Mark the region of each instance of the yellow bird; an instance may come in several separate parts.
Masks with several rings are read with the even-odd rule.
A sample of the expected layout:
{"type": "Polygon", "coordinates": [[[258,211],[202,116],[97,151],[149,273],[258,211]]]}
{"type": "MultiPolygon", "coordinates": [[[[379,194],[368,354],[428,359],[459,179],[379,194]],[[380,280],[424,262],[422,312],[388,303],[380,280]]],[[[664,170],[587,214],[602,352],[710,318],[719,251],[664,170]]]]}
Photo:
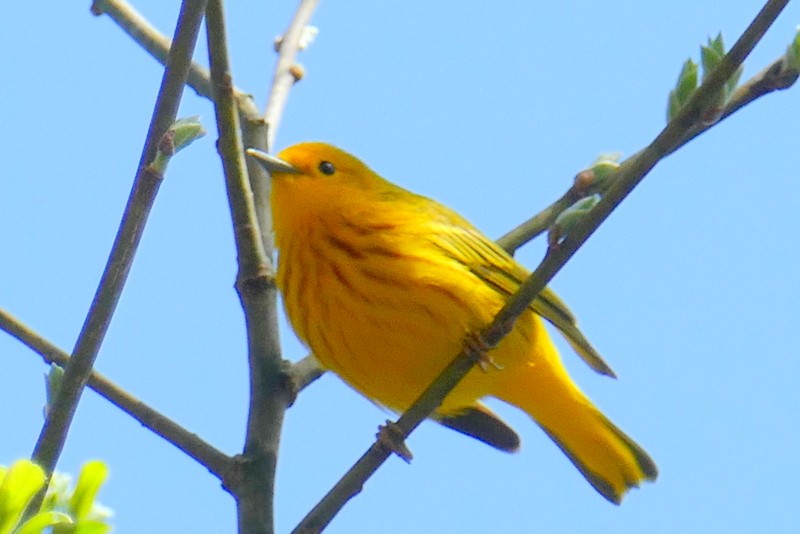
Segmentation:
{"type": "MultiPolygon", "coordinates": [[[[397,411],[405,410],[462,349],[466,336],[484,328],[530,273],[457,213],[428,198],[413,193],[387,181],[350,154],[324,143],[302,143],[283,150],[277,158],[254,150],[248,152],[272,173],[271,205],[279,260],[277,280],[292,327],[321,363],[370,400],[397,411]]],[[[547,433],[597,491],[612,503],[620,503],[626,489],[657,477],[657,467],[645,451],[601,413],[570,379],[544,326],[542,316],[560,330],[583,359],[601,373],[614,375],[578,329],[573,315],[552,291],[546,289],[517,321],[512,331],[488,354],[496,365],[473,370],[444,400],[433,416],[437,422],[509,452],[519,448],[518,435],[479,400],[494,397],[523,410],[547,433]]]]}

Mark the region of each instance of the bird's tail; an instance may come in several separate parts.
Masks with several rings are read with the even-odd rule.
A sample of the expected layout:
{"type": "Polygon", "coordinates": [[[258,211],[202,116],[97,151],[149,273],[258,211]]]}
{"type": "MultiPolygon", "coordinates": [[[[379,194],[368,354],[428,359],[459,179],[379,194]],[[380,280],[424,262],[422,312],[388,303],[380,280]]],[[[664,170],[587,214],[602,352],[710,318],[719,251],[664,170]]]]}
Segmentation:
{"type": "Polygon", "coordinates": [[[642,480],[654,480],[657,475],[657,469],[653,461],[644,450],[603,415],[577,387],[567,374],[556,354],[554,359],[508,371],[508,376],[504,377],[494,396],[523,410],[531,416],[537,423],[555,442],[596,490],[612,503],[619,504],[627,489],[638,486],[642,480]]]}

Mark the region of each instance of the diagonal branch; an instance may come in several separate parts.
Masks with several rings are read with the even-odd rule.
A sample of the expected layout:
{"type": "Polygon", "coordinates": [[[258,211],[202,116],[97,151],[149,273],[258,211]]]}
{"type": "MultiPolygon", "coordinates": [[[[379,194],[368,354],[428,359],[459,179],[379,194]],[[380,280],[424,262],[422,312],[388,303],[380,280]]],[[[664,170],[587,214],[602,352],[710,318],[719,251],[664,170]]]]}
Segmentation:
{"type": "MultiPolygon", "coordinates": [[[[410,408],[393,426],[399,436],[404,439],[430,414],[447,394],[469,371],[480,357],[474,350],[477,345],[487,350],[497,344],[512,327],[514,322],[536,296],[619,204],[658,162],[672,152],[692,129],[725,82],[744,60],[789,0],[770,0],[755,18],[717,68],[707,79],[675,118],[662,131],[648,147],[621,165],[613,185],[597,205],[575,226],[573,230],[559,246],[550,248],[542,262],[498,314],[489,326],[478,334],[410,408]]],[[[379,438],[331,490],[297,526],[293,532],[317,532],[324,528],[347,501],[360,491],[364,483],[391,454],[379,438]]]]}
{"type": "MultiPolygon", "coordinates": [[[[126,280],[148,216],[163,177],[148,165],[154,158],[159,140],[174,121],[203,14],[205,1],[184,2],[181,9],[172,50],[163,79],[130,197],[104,272],[90,309],[73,351],[73,357],[65,370],[61,384],[32,454],[32,459],[44,468],[48,475],[52,473],[62,450],[80,397],[88,378],[126,280]]],[[[30,511],[37,511],[44,494],[40,493],[30,511]]]]}
{"type": "MultiPolygon", "coordinates": [[[[124,0],[94,0],[90,10],[96,17],[106,13],[128,35],[166,67],[171,43],[169,38],[161,33],[153,26],[132,6],[124,0]]],[[[207,98],[211,99],[211,85],[209,71],[196,63],[191,62],[186,83],[199,94],[207,98]]]]}
{"type": "MultiPolygon", "coordinates": [[[[88,386],[100,395],[155,433],[174,445],[222,480],[232,462],[231,458],[149,406],[97,372],[92,371],[88,380],[88,386]]],[[[29,328],[10,314],[0,308],[0,328],[41,356],[45,362],[65,367],[69,364],[70,358],[68,354],[29,328]]]]}
{"type": "MultiPolygon", "coordinates": [[[[164,66],[166,65],[171,43],[170,39],[161,33],[127,2],[123,0],[94,0],[91,10],[93,14],[98,15],[107,14],[127,34],[146,51],[164,66]]],[[[210,75],[208,69],[192,61],[186,84],[193,89],[201,96],[213,101],[213,94],[210,75]]],[[[246,116],[255,118],[260,116],[260,112],[253,101],[252,96],[239,89],[234,87],[233,91],[241,113],[246,116]]]]}

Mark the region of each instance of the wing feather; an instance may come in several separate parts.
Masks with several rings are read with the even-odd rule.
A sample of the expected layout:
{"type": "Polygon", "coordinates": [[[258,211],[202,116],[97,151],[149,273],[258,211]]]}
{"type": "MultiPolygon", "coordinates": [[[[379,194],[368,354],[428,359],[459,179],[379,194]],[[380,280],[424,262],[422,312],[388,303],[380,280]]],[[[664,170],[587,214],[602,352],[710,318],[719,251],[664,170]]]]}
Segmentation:
{"type": "MultiPolygon", "coordinates": [[[[448,218],[447,223],[440,226],[440,231],[436,233],[435,244],[447,254],[465,266],[476,276],[489,286],[506,297],[513,295],[529,275],[528,271],[513,259],[510,255],[468,223],[456,215],[457,220],[448,218]]],[[[612,377],[616,377],[614,372],[579,329],[575,317],[563,301],[550,288],[545,288],[537,297],[531,305],[532,310],[556,327],[584,362],[598,373],[612,377]]]]}

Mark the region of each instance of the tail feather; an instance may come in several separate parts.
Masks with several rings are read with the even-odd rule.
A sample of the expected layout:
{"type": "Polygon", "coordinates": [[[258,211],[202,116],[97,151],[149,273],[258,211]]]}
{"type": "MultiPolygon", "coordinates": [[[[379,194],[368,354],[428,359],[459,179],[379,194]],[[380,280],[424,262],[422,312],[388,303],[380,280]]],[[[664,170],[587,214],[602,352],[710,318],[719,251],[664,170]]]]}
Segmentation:
{"type": "MultiPolygon", "coordinates": [[[[656,480],[658,473],[656,465],[646,452],[637,444],[612,423],[606,419],[608,430],[615,434],[617,439],[628,447],[628,451],[633,457],[636,467],[635,469],[625,468],[626,459],[619,463],[619,473],[615,476],[602,475],[596,472],[575,453],[563,443],[559,439],[556,435],[543,426],[539,425],[559,447],[586,479],[601,495],[614,504],[620,504],[625,491],[632,487],[638,487],[642,480],[656,480]],[[619,483],[619,474],[622,478],[622,484],[619,483]],[[615,478],[617,482],[613,482],[615,478]]],[[[608,461],[615,462],[614,458],[608,461]]]]}
{"type": "Polygon", "coordinates": [[[561,449],[594,488],[612,503],[619,504],[628,488],[637,487],[644,480],[654,480],[657,476],[657,469],[654,462],[642,448],[604,416],[574,384],[558,361],[549,361],[514,370],[508,373],[495,393],[497,398],[514,405],[527,412],[561,449]]]}

